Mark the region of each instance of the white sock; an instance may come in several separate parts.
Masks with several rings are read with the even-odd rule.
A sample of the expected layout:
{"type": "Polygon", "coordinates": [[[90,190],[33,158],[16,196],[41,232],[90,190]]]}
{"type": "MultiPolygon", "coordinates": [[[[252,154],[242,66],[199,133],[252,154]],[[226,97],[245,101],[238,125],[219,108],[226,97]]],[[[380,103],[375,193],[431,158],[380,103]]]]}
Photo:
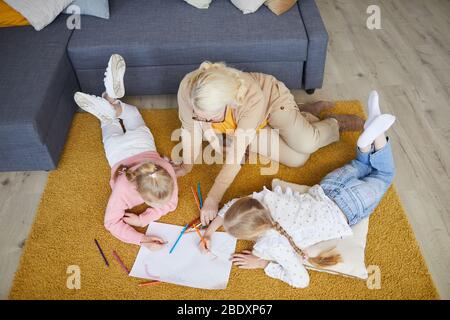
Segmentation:
{"type": "Polygon", "coordinates": [[[382,114],[381,113],[379,105],[379,96],[377,92],[378,91],[372,90],[369,95],[367,107],[368,117],[364,125],[364,129],[366,129],[376,117],[377,117],[382,114]]]}
{"type": "Polygon", "coordinates": [[[388,114],[382,114],[373,119],[372,121],[363,132],[360,136],[357,142],[357,146],[362,149],[372,144],[376,138],[388,130],[392,126],[396,119],[395,116],[388,114]]]}

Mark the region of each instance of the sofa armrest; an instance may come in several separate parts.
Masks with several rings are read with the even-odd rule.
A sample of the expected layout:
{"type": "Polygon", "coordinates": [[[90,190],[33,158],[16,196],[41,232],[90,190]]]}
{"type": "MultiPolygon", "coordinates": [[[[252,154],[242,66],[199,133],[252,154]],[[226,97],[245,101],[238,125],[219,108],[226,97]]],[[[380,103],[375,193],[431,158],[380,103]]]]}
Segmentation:
{"type": "Polygon", "coordinates": [[[314,0],[300,0],[298,3],[299,10],[302,17],[308,38],[308,45],[307,60],[304,67],[303,76],[303,87],[305,90],[312,89],[321,88],[323,83],[324,72],[328,41],[328,35],[319,11],[317,6],[314,0]]]}

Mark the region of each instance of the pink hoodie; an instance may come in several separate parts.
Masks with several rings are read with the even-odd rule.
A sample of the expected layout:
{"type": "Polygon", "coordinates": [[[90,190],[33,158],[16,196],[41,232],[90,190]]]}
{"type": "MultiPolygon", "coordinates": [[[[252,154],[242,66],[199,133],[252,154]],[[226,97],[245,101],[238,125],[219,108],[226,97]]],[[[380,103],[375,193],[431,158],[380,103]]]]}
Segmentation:
{"type": "Polygon", "coordinates": [[[174,188],[172,196],[168,202],[161,208],[149,208],[139,216],[144,226],[153,221],[157,220],[162,216],[176,209],[178,201],[178,191],[176,175],[172,166],[166,159],[161,158],[157,152],[143,152],[119,162],[112,167],[112,171],[110,183],[112,190],[106,209],[104,222],[105,228],[111,232],[116,237],[122,241],[133,244],[139,245],[144,236],[144,234],[137,231],[131,226],[127,224],[123,221],[125,210],[130,209],[145,202],[136,189],[135,185],[129,182],[124,174],[120,174],[115,180],[114,175],[117,169],[120,165],[124,165],[128,167],[135,167],[145,162],[151,162],[165,169],[174,180],[174,188]]]}

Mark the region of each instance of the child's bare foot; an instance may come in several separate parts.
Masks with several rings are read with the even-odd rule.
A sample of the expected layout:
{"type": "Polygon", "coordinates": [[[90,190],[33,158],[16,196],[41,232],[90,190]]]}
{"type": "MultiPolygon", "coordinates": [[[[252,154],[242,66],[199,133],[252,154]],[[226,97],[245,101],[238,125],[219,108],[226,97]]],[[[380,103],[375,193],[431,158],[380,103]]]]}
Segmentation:
{"type": "Polygon", "coordinates": [[[359,131],[363,129],[364,127],[364,120],[361,118],[355,115],[340,115],[334,114],[336,115],[331,115],[327,118],[333,118],[337,120],[338,122],[340,132],[341,131],[359,131]]]}
{"type": "Polygon", "coordinates": [[[310,113],[317,117],[319,117],[320,113],[326,110],[328,110],[334,107],[334,103],[333,102],[325,101],[319,101],[317,102],[305,104],[299,104],[299,107],[300,111],[310,113]]]}

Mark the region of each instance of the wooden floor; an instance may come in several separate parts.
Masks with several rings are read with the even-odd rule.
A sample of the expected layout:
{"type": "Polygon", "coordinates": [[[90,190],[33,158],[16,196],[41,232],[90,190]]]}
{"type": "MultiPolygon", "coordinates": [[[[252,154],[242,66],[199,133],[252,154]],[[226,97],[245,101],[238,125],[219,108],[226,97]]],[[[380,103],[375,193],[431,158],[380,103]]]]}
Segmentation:
{"type": "MultiPolygon", "coordinates": [[[[317,0],[321,12],[330,35],[330,41],[324,87],[313,96],[308,96],[301,92],[294,92],[298,101],[309,101],[321,99],[336,100],[358,99],[365,102],[369,91],[376,88],[380,93],[382,110],[396,115],[398,120],[391,133],[398,173],[396,179],[396,185],[425,258],[442,298],[450,299],[450,49],[450,0],[317,0]],[[381,30],[370,31],[366,27],[366,9],[371,3],[381,7],[381,30]]],[[[41,195],[48,175],[42,172],[18,173],[0,173],[0,298],[6,298],[41,195]]],[[[145,108],[159,108],[176,107],[176,96],[129,97],[127,101],[145,108]]]]}

